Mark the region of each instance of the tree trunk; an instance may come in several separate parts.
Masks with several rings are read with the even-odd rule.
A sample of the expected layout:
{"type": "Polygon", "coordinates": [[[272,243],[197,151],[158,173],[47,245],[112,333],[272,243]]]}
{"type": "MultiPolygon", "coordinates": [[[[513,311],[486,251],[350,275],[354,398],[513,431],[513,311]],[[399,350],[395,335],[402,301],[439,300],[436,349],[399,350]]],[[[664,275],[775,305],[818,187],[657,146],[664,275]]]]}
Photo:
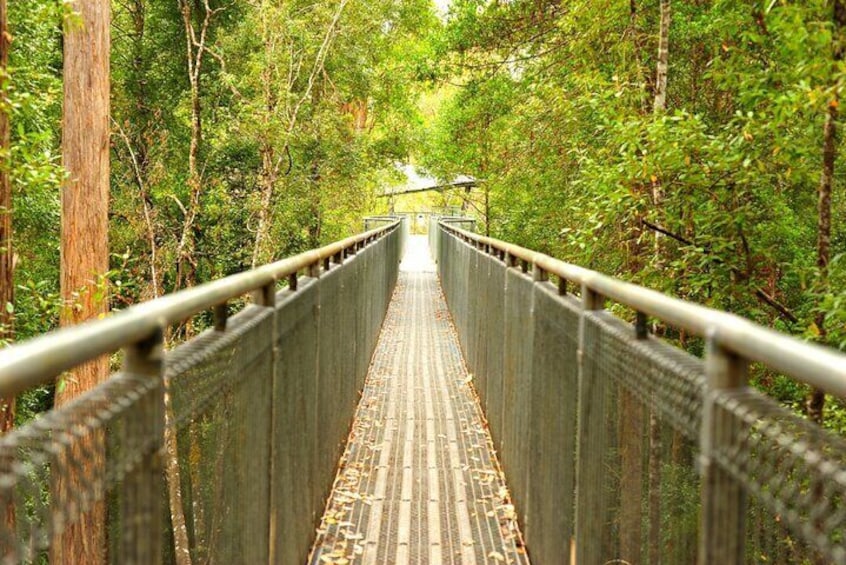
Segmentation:
{"type": "Polygon", "coordinates": [[[196,222],[199,215],[202,182],[199,162],[200,158],[203,128],[201,108],[201,82],[203,58],[206,51],[206,41],[212,18],[215,12],[211,9],[207,0],[203,0],[204,16],[198,32],[195,25],[193,3],[189,0],[178,0],[186,36],[186,57],[191,99],[191,134],[188,159],[188,176],[189,202],[183,211],[184,215],[183,226],[177,253],[177,270],[176,289],[191,287],[196,283],[196,222]]]}
{"type": "Polygon", "coordinates": [[[269,27],[270,8],[262,5],[262,34],[264,46],[264,67],[261,74],[263,84],[264,108],[264,115],[262,116],[263,128],[260,153],[262,161],[261,188],[260,207],[258,211],[258,220],[251,264],[254,269],[264,260],[265,255],[263,251],[270,232],[271,208],[278,175],[278,167],[274,145],[272,140],[273,130],[271,123],[277,111],[278,99],[273,82],[273,72],[275,63],[274,50],[274,34],[269,27]]]}
{"type": "Polygon", "coordinates": [[[147,186],[149,177],[150,157],[149,156],[154,119],[148,101],[148,65],[145,48],[146,36],[146,17],[147,11],[146,0],[135,0],[130,8],[133,25],[133,52],[131,90],[134,96],[136,114],[134,131],[131,139],[130,156],[136,177],[145,225],[150,255],[150,287],[147,297],[154,299],[163,294],[161,276],[158,263],[158,248],[155,226],[155,212],[152,199],[147,186]]]}
{"type": "MultiPolygon", "coordinates": [[[[648,466],[649,500],[649,529],[648,534],[649,562],[655,565],[660,564],[661,533],[660,512],[661,490],[661,462],[662,456],[660,423],[654,410],[651,410],[649,422],[649,457],[648,466]]],[[[665,114],[667,107],[667,92],[669,53],[669,39],[671,15],[671,7],[670,0],[660,0],[660,12],[661,10],[655,93],[653,109],[655,116],[665,114]]],[[[657,175],[653,177],[652,188],[653,204],[656,211],[660,211],[664,198],[663,184],[657,175]]],[[[662,247],[662,234],[656,230],[654,244],[654,268],[659,271],[664,268],[664,259],[662,247]]],[[[656,333],[661,329],[655,326],[656,333]]]]}
{"type": "MultiPolygon", "coordinates": [[[[822,291],[826,292],[828,285],[828,267],[830,259],[831,235],[831,204],[838,140],[837,123],[839,102],[840,66],[846,53],[843,32],[846,27],[846,0],[833,0],[832,58],[833,62],[832,72],[834,77],[832,99],[828,105],[823,135],[823,161],[818,194],[818,227],[817,260],[822,291]]],[[[825,392],[819,389],[813,389],[807,403],[807,412],[810,419],[819,424],[823,423],[825,403],[825,392]]],[[[815,321],[820,334],[820,340],[824,342],[827,336],[824,312],[819,312],[815,321]]]]}
{"type": "MultiPolygon", "coordinates": [[[[10,43],[9,39],[7,1],[0,0],[0,342],[9,343],[14,339],[13,313],[14,297],[14,263],[12,229],[12,201],[10,175],[11,162],[10,113],[8,94],[8,62],[10,43]]],[[[0,433],[5,433],[13,427],[15,415],[15,397],[0,399],[0,433]]]]}
{"type": "MultiPolygon", "coordinates": [[[[667,93],[669,50],[669,40],[671,13],[670,0],[661,0],[660,5],[661,13],[659,35],[659,41],[653,110],[656,116],[663,114],[667,108],[667,93]]],[[[663,203],[664,195],[661,180],[656,174],[653,178],[652,187],[653,205],[658,211],[663,203]]],[[[661,243],[663,235],[656,231],[654,243],[654,249],[656,264],[656,268],[660,269],[662,262],[661,243]]]]}
{"type": "Polygon", "coordinates": [[[653,108],[655,113],[666,111],[667,105],[667,90],[668,74],[669,52],[669,40],[671,13],[671,5],[670,0],[660,0],[660,6],[661,14],[659,36],[659,43],[654,104],[653,108]]]}
{"type": "MultiPolygon", "coordinates": [[[[62,191],[61,253],[61,294],[64,301],[59,321],[64,327],[104,315],[108,307],[106,283],[104,279],[109,267],[108,228],[110,135],[109,126],[110,102],[110,4],[108,0],[76,0],[71,4],[81,20],[65,26],[64,34],[64,98],[62,132],[63,164],[69,174],[62,191]]],[[[100,563],[105,561],[105,504],[99,501],[54,539],[51,549],[51,562],[100,563]]],[[[109,368],[109,357],[101,357],[77,368],[62,378],[57,388],[56,405],[60,406],[106,379],[109,368]]],[[[90,489],[91,485],[78,484],[83,476],[92,475],[91,471],[71,472],[60,459],[54,482],[54,498],[59,505],[71,489],[90,489]]],[[[104,438],[101,431],[78,440],[71,449],[82,450],[81,442],[89,442],[88,466],[104,466],[104,438]]]]}
{"type": "MultiPolygon", "coordinates": [[[[14,264],[12,232],[12,204],[10,174],[11,163],[10,114],[8,95],[8,62],[10,43],[9,39],[7,1],[0,0],[0,340],[8,344],[14,340],[14,320],[12,308],[14,304],[14,264]]],[[[0,434],[4,434],[14,427],[16,400],[14,396],[0,399],[0,434]]],[[[15,531],[16,517],[14,501],[7,499],[2,518],[8,531],[15,531]]],[[[0,558],[10,556],[3,550],[0,558]]]]}
{"type": "Polygon", "coordinates": [[[643,403],[630,392],[620,386],[618,421],[618,427],[620,454],[620,558],[627,563],[637,565],[641,563],[643,490],[643,446],[644,442],[643,403]]]}
{"type": "Polygon", "coordinates": [[[270,143],[263,143],[260,152],[262,159],[261,194],[260,207],[258,213],[258,220],[251,264],[253,269],[265,261],[266,255],[263,250],[270,233],[271,209],[273,201],[274,191],[277,180],[275,161],[275,153],[270,143]]]}
{"type": "Polygon", "coordinates": [[[661,461],[662,457],[661,424],[654,410],[650,415],[649,432],[649,444],[650,448],[649,459],[649,530],[648,534],[649,552],[649,564],[654,565],[661,565],[661,550],[663,546],[661,542],[661,461]]]}

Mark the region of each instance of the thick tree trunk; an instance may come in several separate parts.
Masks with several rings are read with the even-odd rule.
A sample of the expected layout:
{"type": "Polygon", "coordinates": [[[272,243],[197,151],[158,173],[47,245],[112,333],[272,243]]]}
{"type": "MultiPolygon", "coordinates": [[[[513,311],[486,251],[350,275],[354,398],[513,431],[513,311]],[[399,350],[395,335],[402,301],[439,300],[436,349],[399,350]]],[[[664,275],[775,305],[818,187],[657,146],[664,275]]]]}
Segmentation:
{"type": "MultiPolygon", "coordinates": [[[[6,343],[13,341],[14,337],[13,313],[10,308],[14,303],[14,262],[12,232],[12,204],[10,174],[11,161],[10,114],[8,95],[8,62],[10,43],[9,39],[7,1],[0,0],[0,340],[6,343]]],[[[6,433],[14,427],[16,400],[14,396],[0,399],[0,434],[6,433]]],[[[2,518],[8,531],[15,531],[16,515],[14,501],[8,500],[5,505],[2,518]]],[[[0,558],[6,556],[5,552],[0,552],[0,558]]]]}
{"type": "MultiPolygon", "coordinates": [[[[828,287],[828,269],[831,251],[831,202],[838,142],[837,121],[838,115],[840,78],[833,80],[833,96],[828,106],[823,135],[823,159],[818,195],[818,226],[817,263],[823,291],[828,287]]],[[[843,61],[846,50],[844,31],[846,27],[846,0],[833,0],[833,9],[832,52],[833,66],[832,73],[837,78],[841,72],[840,65],[843,61]]],[[[823,423],[825,403],[825,392],[819,389],[813,389],[808,399],[807,406],[808,417],[819,424],[823,423]]],[[[827,334],[825,323],[825,313],[821,312],[816,317],[815,322],[819,330],[821,341],[825,341],[827,334]]]]}
{"type": "MultiPolygon", "coordinates": [[[[0,0],[0,340],[7,343],[12,342],[14,335],[13,317],[14,291],[14,257],[12,233],[12,201],[10,175],[11,162],[10,123],[10,111],[8,97],[8,62],[10,43],[9,39],[7,1],[0,0]]],[[[0,433],[5,433],[13,427],[15,415],[15,397],[10,398],[0,398],[0,433]]]]}
{"type": "MultiPolygon", "coordinates": [[[[62,191],[61,259],[61,295],[64,302],[60,318],[61,325],[67,326],[104,315],[108,309],[107,290],[104,278],[109,266],[108,243],[108,226],[110,135],[109,126],[110,102],[110,2],[106,0],[76,0],[71,4],[81,21],[66,25],[64,37],[64,97],[62,135],[63,164],[69,174],[62,191]]],[[[51,562],[100,563],[105,561],[105,505],[101,502],[95,504],[57,538],[53,540],[51,562]]],[[[63,378],[57,388],[56,405],[60,406],[103,381],[108,375],[109,361],[106,356],[79,367],[63,378]]],[[[54,498],[59,504],[71,489],[90,489],[91,485],[76,485],[80,478],[60,463],[54,481],[54,498]]],[[[91,443],[87,446],[95,455],[87,457],[89,466],[103,465],[103,438],[101,433],[77,440],[91,443]]],[[[77,445],[71,448],[79,451],[83,446],[77,445]]]]}

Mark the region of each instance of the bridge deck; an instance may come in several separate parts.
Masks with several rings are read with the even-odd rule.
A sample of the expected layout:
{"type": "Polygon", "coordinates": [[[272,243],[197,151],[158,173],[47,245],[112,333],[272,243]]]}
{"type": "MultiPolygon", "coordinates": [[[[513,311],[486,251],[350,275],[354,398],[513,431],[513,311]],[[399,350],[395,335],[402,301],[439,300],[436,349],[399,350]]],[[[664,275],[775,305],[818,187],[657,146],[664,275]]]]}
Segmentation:
{"type": "Polygon", "coordinates": [[[434,563],[529,563],[481,411],[464,364],[457,339],[424,238],[413,237],[402,266],[400,279],[382,330],[340,469],[312,553],[310,563],[434,563]]]}

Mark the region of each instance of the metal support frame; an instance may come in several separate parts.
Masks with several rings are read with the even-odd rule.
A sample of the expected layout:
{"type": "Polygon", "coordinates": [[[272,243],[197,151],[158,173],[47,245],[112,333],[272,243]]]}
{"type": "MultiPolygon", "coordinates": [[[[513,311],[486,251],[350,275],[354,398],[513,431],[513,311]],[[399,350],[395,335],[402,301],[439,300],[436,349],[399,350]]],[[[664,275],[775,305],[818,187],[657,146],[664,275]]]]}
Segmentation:
{"type": "Polygon", "coordinates": [[[217,307],[233,299],[250,294],[256,304],[268,306],[273,305],[275,298],[275,283],[316,264],[334,259],[336,263],[341,263],[347,250],[367,242],[374,242],[401,228],[402,222],[397,218],[391,223],[361,234],[246,272],[234,275],[137,305],[107,318],[55,331],[35,339],[4,349],[0,354],[0,395],[14,396],[26,390],[53,381],[55,376],[98,356],[111,353],[138,341],[139,336],[149,335],[160,327],[179,323],[203,311],[215,310],[215,327],[224,328],[222,312],[217,307]]]}
{"type": "MultiPolygon", "coordinates": [[[[559,295],[567,295],[569,288],[581,289],[577,354],[578,407],[574,433],[577,471],[574,492],[576,503],[575,532],[571,544],[570,563],[601,563],[615,558],[614,540],[618,535],[603,512],[615,498],[604,491],[595,474],[616,455],[615,432],[608,430],[610,418],[617,417],[619,386],[648,395],[635,400],[662,426],[669,426],[681,444],[692,440],[699,452],[696,462],[699,490],[690,494],[700,499],[699,543],[687,536],[682,550],[701,565],[745,563],[747,498],[754,496],[764,509],[784,516],[778,504],[798,504],[803,512],[823,513],[825,506],[802,500],[791,489],[781,491],[775,501],[755,495],[761,479],[735,478],[743,472],[744,442],[757,441],[758,433],[749,438],[749,424],[738,412],[761,395],[747,389],[748,367],[753,362],[846,399],[846,355],[763,327],[742,318],[671,297],[585,269],[512,244],[463,230],[448,221],[439,223],[438,242],[439,271],[445,276],[444,290],[460,329],[475,318],[461,307],[477,289],[455,284],[456,275],[466,277],[467,263],[463,253],[451,258],[464,242],[474,250],[501,258],[506,267],[526,273],[530,264],[533,282],[543,284],[552,276],[557,277],[559,295]],[[706,339],[707,349],[704,360],[698,360],[649,335],[652,320],[706,339]],[[608,300],[630,309],[636,314],[627,336],[622,321],[602,311],[608,300]],[[626,368],[606,361],[604,355],[624,355],[627,350],[638,360],[630,376],[626,368]],[[674,407],[678,392],[703,403],[697,408],[674,407]],[[658,390],[664,379],[676,377],[680,382],[667,383],[674,392],[658,390]],[[682,420],[675,421],[668,410],[683,410],[682,420]],[[670,418],[661,421],[659,411],[670,418]]],[[[816,548],[839,563],[842,553],[831,553],[820,533],[798,533],[796,514],[783,524],[809,545],[807,552],[816,548]]],[[[811,458],[789,472],[792,481],[802,480],[804,471],[820,484],[828,479],[812,460],[819,451],[812,451],[811,458]]],[[[657,539],[654,528],[660,522],[650,515],[649,539],[657,539]]],[[[665,548],[650,547],[648,553],[653,562],[665,548]]],[[[754,450],[778,440],[766,437],[754,450]]],[[[817,442],[824,442],[825,431],[818,429],[817,442]]],[[[528,480],[526,475],[511,478],[520,484],[528,480]]],[[[841,541],[835,530],[823,534],[841,541]]],[[[515,490],[516,504],[526,505],[515,490]]],[[[648,508],[651,513],[656,506],[650,497],[648,508]]],[[[524,525],[524,532],[532,532],[532,524],[524,525]]],[[[798,440],[795,450],[807,449],[798,440]]],[[[650,434],[650,451],[661,443],[653,443],[650,434]]],[[[661,492],[650,483],[650,493],[661,492]]],[[[683,463],[694,472],[693,462],[683,463]]],[[[477,302],[478,308],[485,308],[485,301],[477,302]]]]}
{"type": "Polygon", "coordinates": [[[719,346],[752,362],[759,362],[776,371],[790,375],[798,380],[841,398],[846,398],[846,356],[830,348],[799,340],[793,337],[761,326],[741,317],[675,298],[580,267],[516,245],[461,229],[452,222],[442,220],[439,225],[442,231],[468,242],[481,242],[505,253],[507,267],[516,267],[523,262],[537,264],[550,274],[605,296],[609,299],[696,336],[705,337],[713,328],[719,346]]]}

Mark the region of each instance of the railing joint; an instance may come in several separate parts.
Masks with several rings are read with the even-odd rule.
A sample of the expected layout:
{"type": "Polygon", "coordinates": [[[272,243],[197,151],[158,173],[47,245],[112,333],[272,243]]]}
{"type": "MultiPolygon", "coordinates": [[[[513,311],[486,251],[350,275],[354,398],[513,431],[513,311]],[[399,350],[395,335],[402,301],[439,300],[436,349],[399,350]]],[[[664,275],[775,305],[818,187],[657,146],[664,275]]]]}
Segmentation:
{"type": "Polygon", "coordinates": [[[164,327],[159,325],[154,332],[145,339],[124,347],[124,356],[122,370],[127,373],[155,377],[161,377],[164,369],[164,327]]]}
{"type": "Polygon", "coordinates": [[[645,313],[638,311],[636,314],[635,328],[635,332],[636,338],[640,340],[644,340],[648,338],[649,334],[649,330],[648,317],[645,313]]]}
{"type": "Polygon", "coordinates": [[[228,303],[224,302],[213,307],[214,325],[215,331],[221,332],[226,331],[229,315],[228,303]]]}
{"type": "Polygon", "coordinates": [[[604,296],[592,289],[588,285],[584,284],[582,286],[582,303],[584,311],[596,311],[604,309],[606,299],[604,296]]]}
{"type": "Polygon", "coordinates": [[[251,293],[252,295],[253,301],[256,305],[266,307],[275,307],[276,287],[274,281],[255,290],[251,293]]]}
{"type": "MultiPolygon", "coordinates": [[[[321,263],[319,260],[309,265],[308,270],[308,276],[316,279],[320,278],[321,274],[321,263]]],[[[324,258],[324,270],[328,271],[329,267],[329,260],[324,258]]]]}
{"type": "Polygon", "coordinates": [[[548,273],[540,266],[536,263],[532,263],[532,274],[534,282],[545,282],[549,280],[548,273]]]}

